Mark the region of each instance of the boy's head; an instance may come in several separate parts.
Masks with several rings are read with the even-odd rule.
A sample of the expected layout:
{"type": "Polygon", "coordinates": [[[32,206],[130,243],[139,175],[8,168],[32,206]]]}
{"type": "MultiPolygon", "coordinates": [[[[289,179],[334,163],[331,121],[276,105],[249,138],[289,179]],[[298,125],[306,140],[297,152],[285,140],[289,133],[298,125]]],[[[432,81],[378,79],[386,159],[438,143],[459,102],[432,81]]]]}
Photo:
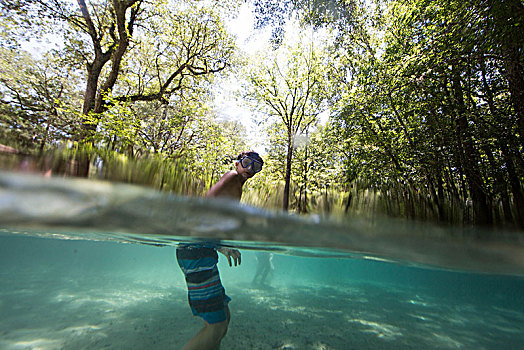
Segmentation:
{"type": "Polygon", "coordinates": [[[250,176],[250,177],[257,173],[261,171],[263,166],[263,161],[259,154],[253,151],[244,151],[238,155],[236,162],[237,171],[242,172],[247,172],[250,176]]]}

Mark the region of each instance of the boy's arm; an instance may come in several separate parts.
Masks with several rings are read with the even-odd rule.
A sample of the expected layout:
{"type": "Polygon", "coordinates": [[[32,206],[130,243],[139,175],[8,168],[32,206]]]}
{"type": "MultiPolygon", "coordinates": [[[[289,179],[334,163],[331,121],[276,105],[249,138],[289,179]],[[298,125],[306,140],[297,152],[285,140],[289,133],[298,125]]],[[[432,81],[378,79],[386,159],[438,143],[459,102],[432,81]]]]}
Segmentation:
{"type": "MultiPolygon", "coordinates": [[[[212,186],[208,192],[206,193],[206,197],[216,197],[223,193],[227,188],[232,186],[232,182],[234,181],[236,176],[238,175],[236,171],[230,171],[225,174],[222,177],[216,184],[212,186]]],[[[232,265],[232,257],[235,266],[241,265],[241,254],[239,250],[229,248],[221,247],[223,248],[216,249],[227,258],[230,268],[232,265]]]]}

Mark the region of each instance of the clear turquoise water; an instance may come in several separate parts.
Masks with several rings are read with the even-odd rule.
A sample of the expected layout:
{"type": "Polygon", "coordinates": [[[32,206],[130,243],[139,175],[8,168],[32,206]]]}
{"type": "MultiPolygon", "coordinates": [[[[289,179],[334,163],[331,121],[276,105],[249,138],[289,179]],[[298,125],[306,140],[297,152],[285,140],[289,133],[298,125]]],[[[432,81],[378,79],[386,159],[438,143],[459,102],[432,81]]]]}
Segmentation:
{"type": "Polygon", "coordinates": [[[174,258],[175,244],[181,240],[192,240],[203,237],[240,248],[243,255],[242,266],[230,268],[222,256],[219,264],[222,280],[231,301],[232,319],[228,333],[222,344],[225,349],[524,349],[524,276],[521,234],[499,232],[496,236],[478,231],[468,232],[388,221],[370,223],[353,219],[349,222],[309,218],[305,219],[267,212],[223,202],[215,203],[163,195],[143,189],[114,184],[56,180],[0,174],[0,349],[178,349],[200,329],[202,321],[192,316],[187,304],[184,280],[174,258]],[[255,256],[262,249],[273,251],[273,267],[265,286],[251,283],[257,267],[255,256]]]}

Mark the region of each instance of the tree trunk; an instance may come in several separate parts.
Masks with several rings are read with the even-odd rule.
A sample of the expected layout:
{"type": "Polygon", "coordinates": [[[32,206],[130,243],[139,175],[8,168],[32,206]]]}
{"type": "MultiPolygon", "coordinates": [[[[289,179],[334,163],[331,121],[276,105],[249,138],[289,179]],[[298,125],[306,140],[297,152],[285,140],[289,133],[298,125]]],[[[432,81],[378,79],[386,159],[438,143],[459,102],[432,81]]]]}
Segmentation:
{"type": "MultiPolygon", "coordinates": [[[[118,33],[118,39],[111,34],[113,41],[109,47],[104,53],[102,50],[102,41],[107,39],[103,37],[102,33],[98,32],[93,22],[85,1],[86,0],[77,0],[81,12],[93,44],[94,58],[92,62],[88,64],[88,72],[83,107],[83,112],[84,118],[82,122],[82,129],[76,139],[81,142],[89,142],[91,137],[96,130],[98,119],[98,115],[105,108],[103,104],[104,94],[112,89],[119,73],[122,58],[128,48],[129,40],[128,34],[131,37],[133,30],[133,26],[139,6],[132,7],[138,1],[130,1],[124,2],[115,0],[112,4],[113,7],[111,12],[114,17],[110,31],[116,30],[118,33]],[[109,60],[112,60],[112,65],[108,76],[104,84],[99,88],[99,82],[102,70],[109,60]],[[129,18],[129,22],[126,24],[126,10],[132,8],[129,18]]],[[[90,160],[87,154],[82,159],[78,159],[79,165],[79,171],[77,175],[82,176],[88,176],[90,160]]]]}
{"type": "Polygon", "coordinates": [[[41,142],[39,150],[39,154],[42,155],[44,151],[47,141],[49,134],[51,124],[53,119],[51,117],[47,120],[47,124],[45,132],[41,142]]]}
{"type": "Polygon", "coordinates": [[[290,182],[291,178],[291,169],[293,150],[293,138],[291,134],[292,133],[288,133],[288,145],[286,163],[285,184],[283,198],[283,210],[287,212],[288,211],[289,203],[290,182]]]}
{"type": "Polygon", "coordinates": [[[345,213],[347,214],[351,205],[352,200],[353,196],[352,192],[352,188],[351,187],[347,198],[347,199],[345,207],[345,213]]]}
{"type": "Polygon", "coordinates": [[[487,226],[492,224],[492,213],[484,187],[484,181],[478,166],[478,161],[480,157],[473,141],[472,136],[469,131],[467,116],[467,110],[464,102],[462,86],[459,71],[456,66],[452,66],[452,73],[453,100],[456,114],[455,118],[457,143],[459,146],[461,161],[473,204],[474,221],[478,224],[487,226]]]}
{"type": "Polygon", "coordinates": [[[505,162],[512,194],[513,194],[513,200],[516,211],[516,215],[515,219],[516,223],[519,228],[524,228],[524,196],[518,175],[514,166],[510,152],[507,146],[501,141],[501,148],[503,157],[505,162]]]}
{"type": "Polygon", "coordinates": [[[517,117],[520,140],[520,144],[524,149],[524,70],[519,61],[520,57],[519,51],[515,49],[504,48],[503,52],[506,70],[507,79],[509,84],[510,98],[512,104],[515,110],[517,117]]]}
{"type": "Polygon", "coordinates": [[[507,191],[504,189],[503,193],[501,193],[501,200],[504,217],[504,224],[508,226],[513,226],[515,221],[514,220],[513,215],[511,209],[510,200],[507,191]]]}
{"type": "MultiPolygon", "coordinates": [[[[524,196],[517,171],[514,164],[513,159],[514,158],[506,142],[508,137],[499,137],[497,142],[502,154],[505,164],[510,186],[513,196],[513,201],[516,208],[516,216],[514,220],[518,227],[524,228],[524,196]]],[[[487,82],[484,62],[482,60],[481,64],[482,80],[490,112],[496,119],[499,119],[499,113],[494,103],[493,94],[487,82]]],[[[513,222],[513,217],[509,205],[509,200],[506,188],[501,192],[505,221],[513,222]]],[[[504,135],[508,131],[503,129],[499,134],[504,135]]]]}
{"type": "Polygon", "coordinates": [[[524,147],[524,69],[522,65],[523,60],[524,32],[524,6],[521,0],[507,0],[503,1],[497,0],[491,0],[488,6],[495,22],[495,34],[501,45],[501,52],[503,57],[510,94],[510,99],[516,113],[519,133],[521,146],[524,147]]]}
{"type": "Polygon", "coordinates": [[[303,185],[301,191],[303,190],[304,195],[300,207],[299,213],[307,213],[308,199],[307,195],[308,183],[308,148],[307,144],[306,144],[304,152],[305,152],[304,156],[303,171],[303,179],[302,177],[303,185]]]}

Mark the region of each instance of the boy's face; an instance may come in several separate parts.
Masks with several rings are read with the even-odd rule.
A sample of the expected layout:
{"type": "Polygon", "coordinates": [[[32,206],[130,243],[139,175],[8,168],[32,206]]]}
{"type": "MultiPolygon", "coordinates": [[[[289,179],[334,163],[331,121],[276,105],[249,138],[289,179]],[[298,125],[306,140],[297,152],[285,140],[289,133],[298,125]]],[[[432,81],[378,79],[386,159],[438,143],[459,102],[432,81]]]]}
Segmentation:
{"type": "Polygon", "coordinates": [[[261,171],[262,167],[262,164],[256,160],[250,157],[246,156],[245,156],[236,162],[236,167],[238,174],[242,176],[247,179],[253,177],[257,172],[261,171]]]}
{"type": "Polygon", "coordinates": [[[254,172],[251,170],[247,168],[243,168],[239,161],[236,162],[236,167],[237,173],[241,176],[246,179],[248,179],[254,176],[254,172]]]}

